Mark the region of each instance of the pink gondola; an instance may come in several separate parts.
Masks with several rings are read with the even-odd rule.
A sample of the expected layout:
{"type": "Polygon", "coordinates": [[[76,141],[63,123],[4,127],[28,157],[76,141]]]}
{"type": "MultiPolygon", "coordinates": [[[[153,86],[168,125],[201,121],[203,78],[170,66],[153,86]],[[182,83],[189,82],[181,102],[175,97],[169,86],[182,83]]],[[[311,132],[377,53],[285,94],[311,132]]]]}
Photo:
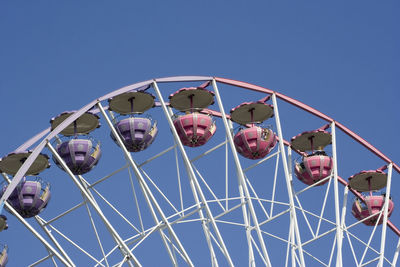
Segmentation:
{"type": "Polygon", "coordinates": [[[331,134],[323,129],[319,129],[317,130],[304,132],[296,136],[291,139],[291,147],[303,154],[301,161],[295,163],[294,171],[297,178],[304,183],[308,185],[312,185],[315,184],[320,186],[328,182],[328,179],[324,179],[331,175],[333,168],[333,159],[323,150],[325,146],[331,143],[331,134]],[[312,152],[308,155],[306,151],[312,152]]]}
{"type": "Polygon", "coordinates": [[[273,116],[273,108],[272,106],[261,101],[256,102],[245,102],[236,107],[231,110],[231,120],[243,126],[241,127],[234,137],[234,142],[237,152],[244,157],[250,159],[260,159],[265,157],[275,146],[277,142],[277,138],[275,134],[271,129],[262,127],[255,124],[259,124],[273,116]]]}
{"type": "Polygon", "coordinates": [[[183,88],[174,93],[169,96],[171,106],[186,114],[182,115],[175,115],[173,120],[174,126],[183,145],[190,147],[198,147],[207,143],[216,132],[216,125],[211,115],[200,113],[201,110],[214,103],[214,93],[205,89],[202,87],[191,87],[189,88],[183,88]]]}

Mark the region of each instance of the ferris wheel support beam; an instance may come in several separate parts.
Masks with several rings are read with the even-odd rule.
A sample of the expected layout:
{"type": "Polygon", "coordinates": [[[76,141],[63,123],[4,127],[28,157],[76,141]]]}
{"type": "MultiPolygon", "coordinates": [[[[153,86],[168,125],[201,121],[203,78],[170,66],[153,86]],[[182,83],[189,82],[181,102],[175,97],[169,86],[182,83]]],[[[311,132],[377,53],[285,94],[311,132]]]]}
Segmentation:
{"type": "MultiPolygon", "coordinates": [[[[66,259],[68,261],[72,264],[70,265],[76,266],[68,255],[63,249],[56,239],[51,233],[51,232],[47,227],[45,222],[40,216],[36,215],[34,217],[38,224],[51,240],[60,252],[66,259]]],[[[5,180],[9,185],[11,181],[6,173],[2,173],[2,175],[5,180]]]]}
{"type": "MultiPolygon", "coordinates": [[[[288,267],[289,255],[291,256],[291,261],[292,267],[296,267],[295,252],[295,245],[296,241],[294,231],[294,227],[293,220],[290,220],[289,230],[287,247],[287,251],[285,267],[288,267]],[[288,252],[290,251],[291,253],[288,252]]],[[[290,180],[292,183],[292,168],[291,164],[292,160],[292,150],[289,145],[287,149],[288,156],[289,168],[289,172],[291,180],[290,180]]],[[[291,208],[289,208],[290,212],[291,208]]]]}
{"type": "Polygon", "coordinates": [[[200,198],[212,227],[214,230],[223,252],[224,255],[230,266],[234,266],[233,262],[227,249],[224,241],[221,235],[213,215],[198,181],[196,178],[195,174],[189,159],[175,128],[173,122],[171,118],[164,100],[159,89],[156,81],[153,82],[153,87],[159,100],[161,103],[162,108],[179,149],[182,155],[185,164],[188,171],[191,183],[193,182],[192,190],[195,198],[196,192],[197,191],[200,197],[200,198]]]}
{"type": "Polygon", "coordinates": [[[282,160],[285,176],[289,199],[291,210],[291,218],[293,222],[297,243],[300,258],[300,262],[302,266],[306,266],[305,264],[302,246],[301,241],[300,232],[298,226],[297,217],[295,207],[294,199],[294,195],[292,187],[291,178],[287,162],[283,139],[284,140],[281,127],[279,114],[277,102],[275,93],[272,94],[272,99],[274,110],[275,119],[279,140],[279,145],[281,153],[282,160]]]}
{"type": "MultiPolygon", "coordinates": [[[[192,175],[191,177],[189,166],[188,166],[185,161],[185,165],[187,172],[191,178],[190,179],[190,185],[194,199],[195,199],[196,205],[198,207],[199,217],[200,217],[203,230],[210,253],[211,260],[212,264],[213,267],[218,266],[218,262],[215,253],[214,249],[212,245],[211,234],[209,227],[210,226],[206,223],[207,219],[205,217],[201,208],[200,200],[197,192],[196,187],[194,180],[195,179],[192,175]]],[[[213,219],[215,220],[214,216],[213,219]]]]}
{"type": "Polygon", "coordinates": [[[334,190],[335,211],[336,225],[336,235],[337,243],[336,241],[337,249],[337,256],[336,265],[337,267],[341,267],[342,265],[342,246],[343,234],[343,230],[341,226],[341,222],[339,208],[339,200],[338,177],[337,159],[336,138],[336,125],[334,121],[333,121],[330,126],[331,127],[332,141],[332,154],[333,158],[334,190]]]}
{"type": "MultiPolygon", "coordinates": [[[[205,236],[208,248],[209,248],[211,261],[212,262],[212,266],[218,266],[218,261],[216,257],[214,249],[212,245],[211,233],[210,230],[209,225],[205,222],[207,221],[205,217],[204,216],[201,206],[199,198],[194,181],[195,178],[191,178],[190,177],[189,182],[192,192],[198,211],[202,226],[203,232],[205,236]]],[[[172,111],[170,107],[167,108],[169,116],[173,116],[172,111]]],[[[185,167],[190,176],[190,170],[188,166],[185,161],[185,167]]],[[[177,155],[177,151],[175,148],[175,156],[176,162],[178,165],[177,155]]],[[[174,139],[175,147],[176,147],[178,141],[174,139]]],[[[182,204],[182,194],[180,190],[180,194],[181,202],[182,204]]],[[[179,171],[177,169],[178,173],[179,175],[179,171]]],[[[194,161],[189,161],[192,162],[194,161]]]]}
{"type": "MultiPolygon", "coordinates": [[[[258,221],[252,202],[251,198],[244,175],[243,170],[240,163],[233,140],[231,130],[228,123],[224,109],[223,104],[221,99],[216,81],[213,78],[212,84],[215,94],[220,111],[222,115],[222,119],[225,127],[226,132],[233,156],[236,167],[238,173],[239,191],[241,195],[241,201],[243,198],[243,193],[245,194],[246,200],[256,231],[261,247],[263,253],[264,259],[267,263],[267,265],[271,266],[271,263],[269,257],[260,228],[258,221]]],[[[244,217],[246,222],[247,215],[244,209],[244,217]]]]}
{"type": "Polygon", "coordinates": [[[296,267],[296,259],[295,246],[294,244],[296,243],[295,234],[295,229],[294,225],[293,220],[290,220],[290,226],[291,224],[290,233],[290,243],[289,243],[291,251],[291,259],[292,267],[296,267]]]}
{"type": "Polygon", "coordinates": [[[123,256],[127,256],[133,261],[136,266],[141,266],[140,262],[137,259],[129,249],[118,233],[115,229],[107,219],[100,209],[95,201],[93,200],[91,195],[86,191],[84,186],[81,183],[70,170],[61,157],[50,143],[49,141],[46,146],[47,146],[56,159],[71,178],[75,184],[90,203],[94,208],[96,212],[105,225],[108,230],[113,237],[117,244],[120,246],[121,250],[120,250],[123,256]]]}
{"type": "Polygon", "coordinates": [[[350,189],[346,186],[345,185],[343,196],[343,203],[341,215],[340,227],[341,235],[341,243],[344,237],[344,233],[343,233],[345,226],[345,220],[347,208],[347,201],[349,190],[350,189]]]}
{"type": "MultiPolygon", "coordinates": [[[[249,222],[249,218],[247,209],[245,204],[246,204],[245,194],[244,193],[242,184],[240,183],[240,179],[238,178],[238,184],[240,196],[240,200],[242,205],[242,211],[244,222],[246,229],[246,236],[248,243],[249,262],[249,266],[255,266],[255,262],[253,248],[251,240],[252,239],[250,223],[249,222]]],[[[227,134],[226,135],[228,139],[228,142],[231,146],[231,136],[233,129],[231,121],[227,121],[229,128],[226,129],[227,134]]],[[[244,179],[244,175],[243,170],[240,166],[236,166],[237,173],[237,177],[241,177],[240,176],[241,174],[244,179]]],[[[264,242],[262,238],[260,241],[262,249],[263,251],[263,246],[264,242]]],[[[231,149],[233,154],[236,153],[236,150],[231,149]]],[[[270,263],[267,257],[266,261],[269,265],[270,263]]],[[[260,230],[259,225],[257,221],[258,227],[259,231],[260,230]]],[[[225,115],[224,118],[226,118],[225,115]]],[[[251,199],[248,200],[251,201],[251,199]]],[[[267,256],[268,258],[268,253],[267,256]]]]}
{"type": "Polygon", "coordinates": [[[69,266],[74,266],[76,265],[72,264],[65,259],[40,235],[23,217],[7,202],[5,202],[5,206],[22,224],[45,246],[47,250],[52,252],[54,256],[56,256],[64,265],[69,266]]]}
{"type": "MultiPolygon", "coordinates": [[[[93,195],[91,191],[90,192],[88,187],[89,183],[80,175],[77,175],[78,179],[79,178],[78,182],[79,181],[87,193],[91,198],[93,202],[101,212],[102,212],[102,211],[96,200],[93,195]]],[[[84,197],[86,196],[82,195],[83,200],[86,198],[84,197]]]]}
{"type": "MultiPolygon", "coordinates": [[[[207,245],[209,249],[212,266],[218,266],[218,263],[212,243],[212,236],[207,220],[204,215],[202,209],[201,204],[208,207],[207,202],[201,202],[199,198],[199,194],[203,194],[202,192],[197,193],[197,191],[201,189],[195,176],[192,176],[193,168],[192,169],[192,173],[190,167],[192,167],[190,161],[184,161],[186,170],[189,175],[189,182],[196,205],[198,209],[199,216],[201,220],[202,229],[206,239],[207,245]],[[194,183],[197,182],[197,185],[194,183]]],[[[163,109],[165,115],[169,118],[172,116],[172,111],[170,107],[163,109]]],[[[178,137],[174,135],[174,141],[176,146],[181,143],[178,137]]],[[[215,218],[211,215],[210,217],[206,210],[208,216],[208,220],[215,222],[215,218]]],[[[227,257],[223,246],[222,251],[226,258],[229,259],[229,253],[227,257]]],[[[182,151],[179,146],[180,152],[186,154],[182,145],[182,151]]],[[[203,196],[202,200],[204,200],[204,194],[203,196]]],[[[222,247],[218,245],[220,249],[222,247]]],[[[157,83],[156,85],[158,90],[157,83]]],[[[160,95],[161,97],[161,92],[160,95]]]]}
{"type": "MultiPolygon", "coordinates": [[[[240,198],[242,208],[242,212],[245,226],[246,230],[246,236],[248,244],[249,264],[249,266],[255,266],[255,262],[253,248],[252,244],[251,225],[250,227],[248,212],[245,204],[246,204],[245,196],[243,191],[243,187],[240,182],[240,179],[238,184],[239,188],[240,198]]],[[[233,128],[231,121],[227,121],[229,127],[226,133],[230,132],[229,136],[232,136],[231,135],[233,128]]],[[[237,168],[237,177],[241,176],[240,175],[238,165],[237,168]]],[[[227,140],[228,138],[228,143],[231,144],[227,133],[226,136],[227,140]]],[[[240,169],[241,173],[244,178],[244,174],[242,169],[240,169]]],[[[235,149],[232,153],[236,153],[235,149]]]]}
{"type": "Polygon", "coordinates": [[[75,265],[72,260],[64,250],[53,235],[52,235],[50,230],[49,230],[45,224],[45,222],[39,215],[35,216],[35,219],[37,222],[45,232],[50,239],[51,239],[54,244],[59,250],[62,255],[70,262],[72,266],[76,266],[75,265]]]}
{"type": "MultiPolygon", "coordinates": [[[[77,181],[79,181],[86,192],[91,198],[93,202],[96,206],[99,211],[104,215],[101,209],[92,193],[89,189],[89,183],[84,179],[82,175],[78,175],[76,176],[80,179],[77,181]]],[[[87,202],[85,202],[86,209],[90,220],[99,245],[99,247],[103,255],[105,261],[108,267],[108,263],[106,258],[104,254],[104,252],[98,233],[94,223],[94,221],[89,208],[87,202]]],[[[85,200],[85,195],[81,192],[83,200],[85,200]]],[[[127,261],[130,266],[132,266],[132,264],[129,260],[127,261]]],[[[130,255],[125,255],[125,258],[129,256],[130,255]]]]}
{"type": "MultiPolygon", "coordinates": [[[[159,223],[158,218],[151,203],[152,202],[149,197],[149,195],[144,187],[146,185],[140,181],[138,181],[143,194],[147,203],[149,209],[156,225],[157,224],[159,223]]],[[[162,229],[160,229],[159,233],[161,237],[163,242],[171,261],[174,266],[177,266],[176,258],[174,256],[162,229]]],[[[165,224],[165,220],[164,223],[168,228],[170,222],[166,223],[165,224]]],[[[141,218],[140,212],[138,210],[139,218],[141,218]]],[[[146,186],[149,191],[150,190],[147,186],[147,183],[146,186]]],[[[129,175],[131,176],[131,174],[129,171],[129,175]]],[[[143,224],[141,219],[141,224],[143,224]]],[[[138,204],[137,207],[139,207],[138,204]]]]}
{"type": "Polygon", "coordinates": [[[347,207],[347,201],[349,190],[350,189],[346,186],[344,190],[343,197],[343,203],[341,215],[341,223],[340,223],[342,230],[344,229],[345,225],[345,219],[347,207]]]}
{"type": "MultiPolygon", "coordinates": [[[[125,157],[132,168],[138,181],[144,195],[147,203],[154,219],[155,223],[158,223],[158,219],[155,213],[151,203],[152,201],[168,230],[172,236],[174,240],[183,254],[186,261],[190,266],[194,266],[190,258],[170,224],[168,220],[155,198],[148,186],[139,170],[137,164],[133,161],[132,157],[126,148],[107,114],[106,113],[100,102],[97,105],[106,121],[109,127],[117,141],[125,156],[125,157]]],[[[162,231],[160,231],[161,236],[165,244],[170,257],[174,265],[177,265],[175,258],[171,253],[169,246],[168,246],[162,231]]]]}
{"type": "Polygon", "coordinates": [[[393,166],[391,162],[388,166],[387,182],[385,200],[384,204],[382,230],[381,237],[381,241],[380,254],[378,266],[381,267],[383,266],[384,256],[386,237],[387,223],[388,215],[388,211],[390,195],[391,187],[392,172],[393,166]]]}
{"type": "MultiPolygon", "coordinates": [[[[293,220],[290,220],[289,230],[289,234],[287,248],[286,264],[285,266],[287,267],[288,261],[289,251],[290,251],[292,267],[296,267],[295,256],[295,245],[296,241],[294,233],[294,229],[293,220]]],[[[292,161],[292,151],[289,145],[287,149],[289,163],[293,162],[292,161]]],[[[291,169],[292,171],[292,167],[290,163],[289,170],[290,177],[292,178],[292,174],[291,169]]],[[[289,209],[289,212],[291,212],[291,206],[289,209]]],[[[291,182],[292,182],[292,179],[291,178],[291,182]]],[[[279,151],[278,151],[279,153],[281,152],[279,151]]]]}
{"type": "Polygon", "coordinates": [[[100,237],[95,224],[94,220],[90,211],[89,206],[86,202],[85,204],[86,210],[90,219],[92,226],[93,229],[96,236],[97,241],[105,262],[107,267],[109,267],[109,264],[106,256],[104,250],[103,246],[101,242],[100,237]]]}
{"type": "MultiPolygon", "coordinates": [[[[208,248],[210,252],[210,256],[212,265],[214,267],[218,266],[218,262],[217,258],[215,254],[214,248],[212,244],[211,236],[211,232],[209,226],[205,217],[204,216],[201,206],[199,197],[196,190],[196,187],[193,180],[195,178],[191,178],[189,182],[192,192],[194,200],[195,200],[201,222],[201,227],[202,225],[204,235],[206,238],[208,248]]],[[[178,155],[176,147],[177,146],[177,142],[174,138],[175,146],[175,159],[177,166],[177,171],[179,176],[180,176],[178,168],[178,155]]],[[[183,199],[181,189],[180,180],[178,180],[179,182],[179,188],[181,203],[182,208],[183,206],[183,199]]],[[[186,172],[190,175],[190,171],[188,166],[185,161],[186,172]]],[[[169,106],[168,111],[170,116],[172,116],[172,111],[170,107],[169,106]]],[[[198,159],[199,157],[196,158],[190,161],[191,163],[198,159]]]]}
{"type": "Polygon", "coordinates": [[[399,238],[396,248],[396,250],[393,257],[392,264],[391,266],[394,267],[396,266],[397,260],[399,255],[400,249],[400,238],[399,238]]]}
{"type": "MultiPolygon", "coordinates": [[[[99,247],[103,255],[103,259],[106,263],[108,267],[107,257],[104,253],[103,247],[96,229],[93,218],[89,209],[86,200],[85,202],[86,208],[94,231],[99,245],[99,247]]],[[[91,196],[93,203],[95,203],[98,209],[102,212],[102,211],[91,191],[89,189],[91,188],[89,183],[80,175],[77,175],[83,187],[86,191],[89,196],[91,196]]],[[[113,206],[97,191],[93,188],[91,189],[97,194],[118,214],[125,220],[127,219],[113,206]]],[[[129,259],[129,255],[125,255],[126,261],[131,267],[133,265],[129,259]]],[[[82,197],[85,201],[85,197],[83,193],[82,197]]]]}

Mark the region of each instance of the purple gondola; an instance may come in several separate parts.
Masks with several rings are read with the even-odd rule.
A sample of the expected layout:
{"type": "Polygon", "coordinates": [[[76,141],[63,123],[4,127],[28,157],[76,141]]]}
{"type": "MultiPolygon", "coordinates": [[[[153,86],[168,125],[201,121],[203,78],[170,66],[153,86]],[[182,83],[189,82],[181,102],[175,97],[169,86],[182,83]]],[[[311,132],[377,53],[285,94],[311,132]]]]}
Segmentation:
{"type": "MultiPolygon", "coordinates": [[[[68,126],[64,128],[60,133],[70,139],[56,145],[56,151],[74,175],[80,175],[88,172],[94,168],[98,163],[101,157],[101,150],[99,141],[97,143],[92,139],[78,137],[78,135],[87,135],[96,128],[100,127],[99,118],[98,116],[90,112],[86,112],[80,117],[68,126]]],[[[75,112],[70,112],[64,112],[51,120],[51,128],[54,129],[75,112]]],[[[53,155],[53,160],[57,166],[64,170],[61,163],[53,155]]]]}
{"type": "MultiPolygon", "coordinates": [[[[101,157],[101,153],[100,144],[94,145],[90,139],[72,139],[59,144],[56,146],[56,150],[73,174],[80,175],[88,172],[94,168],[97,164],[101,157]]],[[[57,166],[63,169],[60,163],[53,157],[53,159],[57,166]]]]}
{"type": "MultiPolygon", "coordinates": [[[[154,96],[144,91],[134,91],[132,92],[128,92],[109,99],[109,109],[113,111],[117,112],[121,115],[129,115],[130,117],[114,122],[114,126],[128,152],[138,152],[144,150],[152,144],[156,137],[158,132],[157,123],[149,118],[136,116],[140,114],[154,106],[154,96]]],[[[111,137],[117,145],[119,145],[115,136],[111,132],[111,137]]],[[[142,89],[144,90],[148,88],[148,87],[142,89]]]]}
{"type": "MultiPolygon", "coordinates": [[[[25,177],[17,186],[8,198],[8,202],[21,216],[25,218],[29,218],[38,215],[47,206],[51,196],[49,183],[43,181],[39,179],[33,180],[27,180],[25,177]]],[[[0,194],[4,194],[6,190],[8,185],[4,185],[0,194]]]]}
{"type": "MultiPolygon", "coordinates": [[[[152,144],[157,135],[158,131],[156,123],[152,124],[151,120],[147,118],[137,117],[129,117],[131,118],[126,118],[118,122],[114,125],[124,144],[128,151],[133,152],[137,152],[141,151],[145,149],[152,144]]],[[[111,137],[118,146],[118,142],[112,133],[111,137]]]]}

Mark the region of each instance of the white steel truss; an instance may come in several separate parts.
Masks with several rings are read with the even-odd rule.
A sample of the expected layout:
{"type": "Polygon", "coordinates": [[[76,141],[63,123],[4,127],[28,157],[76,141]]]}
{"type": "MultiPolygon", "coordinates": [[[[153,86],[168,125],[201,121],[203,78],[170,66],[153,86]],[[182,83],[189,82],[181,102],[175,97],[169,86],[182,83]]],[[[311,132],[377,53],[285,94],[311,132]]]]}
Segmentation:
{"type": "MultiPolygon", "coordinates": [[[[400,249],[400,240],[395,227],[388,216],[390,194],[398,179],[394,163],[387,163],[387,185],[384,205],[379,214],[383,221],[382,225],[368,226],[362,224],[371,217],[358,221],[351,215],[352,191],[344,183],[340,175],[355,174],[359,169],[341,171],[341,136],[337,133],[339,128],[335,121],[329,122],[332,139],[333,174],[315,184],[308,186],[300,182],[293,172],[293,160],[297,153],[289,147],[287,142],[291,128],[285,125],[291,123],[286,112],[281,112],[289,104],[279,101],[281,94],[258,92],[259,99],[270,95],[274,111],[273,127],[278,139],[277,147],[262,160],[252,161],[242,158],[236,150],[233,138],[235,127],[226,112],[228,108],[240,104],[241,98],[230,98],[227,85],[212,77],[159,79],[143,82],[125,89],[133,90],[147,85],[156,96],[157,106],[153,112],[158,120],[164,120],[159,124],[162,142],[155,142],[144,155],[128,152],[114,127],[115,116],[111,111],[107,113],[106,98],[98,98],[90,106],[96,109],[116,140],[119,148],[110,140],[101,140],[111,148],[104,148],[119,154],[120,160],[100,162],[97,168],[102,170],[94,174],[74,175],[51,144],[57,136],[41,141],[63,168],[66,174],[53,168],[61,176],[68,177],[74,184],[66,190],[73,192],[75,197],[71,199],[65,198],[62,207],[47,217],[46,212],[34,218],[37,223],[36,227],[17,213],[7,201],[4,205],[45,248],[44,253],[31,256],[30,266],[42,266],[62,264],[66,266],[92,265],[97,266],[147,266],[159,262],[174,266],[371,266],[396,266],[400,249]],[[209,82],[210,88],[215,94],[216,106],[204,111],[215,115],[219,131],[213,139],[202,148],[195,149],[184,147],[174,126],[171,108],[163,97],[170,91],[169,84],[178,85],[174,82],[209,82]],[[76,221],[76,227],[70,227],[70,221],[76,221]],[[83,237],[90,232],[91,239],[83,237]]],[[[320,119],[316,117],[315,128],[320,124],[320,119]]],[[[375,169],[381,165],[382,161],[377,160],[375,169]]],[[[9,177],[3,172],[4,179],[9,182],[9,177]]],[[[47,209],[58,207],[51,203],[47,209]]],[[[14,219],[9,218],[11,228],[14,219]]],[[[298,128],[298,132],[309,130],[298,128]]]]}

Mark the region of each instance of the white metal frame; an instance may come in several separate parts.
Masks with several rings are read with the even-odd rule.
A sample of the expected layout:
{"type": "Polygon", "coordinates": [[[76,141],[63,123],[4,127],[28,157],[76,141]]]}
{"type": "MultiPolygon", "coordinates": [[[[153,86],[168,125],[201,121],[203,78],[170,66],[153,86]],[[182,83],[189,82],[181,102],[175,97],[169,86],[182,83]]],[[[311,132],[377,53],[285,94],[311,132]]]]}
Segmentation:
{"type": "MultiPolygon", "coordinates": [[[[218,266],[223,262],[232,267],[236,264],[223,230],[225,226],[236,227],[242,230],[244,244],[247,248],[242,256],[247,254],[249,266],[264,265],[307,266],[307,264],[318,263],[322,266],[343,266],[350,259],[344,258],[343,249],[350,251],[354,265],[361,266],[377,262],[378,266],[384,266],[385,261],[395,267],[400,250],[400,238],[393,256],[387,255],[387,235],[393,233],[387,230],[388,216],[388,205],[393,173],[393,163],[388,163],[388,180],[386,192],[385,204],[380,214],[383,218],[383,226],[365,227],[370,233],[365,237],[359,237],[352,231],[358,227],[363,227],[362,222],[348,223],[347,217],[351,216],[348,207],[350,199],[348,187],[341,187],[337,163],[337,147],[336,122],[330,122],[332,137],[333,174],[327,178],[328,182],[321,190],[325,190],[319,213],[307,210],[307,204],[300,197],[317,186],[304,186],[297,191],[293,184],[297,182],[292,173],[292,150],[286,147],[278,107],[278,97],[276,93],[270,94],[274,108],[275,124],[279,140],[277,148],[265,158],[245,168],[238,154],[232,137],[233,127],[225,112],[226,103],[223,102],[217,80],[210,77],[194,78],[170,78],[148,81],[129,87],[119,92],[149,84],[155,92],[175,142],[167,148],[138,164],[124,146],[112,123],[113,115],[111,111],[108,115],[102,103],[106,98],[98,99],[86,107],[96,106],[118,143],[126,160],[122,165],[114,170],[106,170],[110,173],[90,183],[82,176],[76,176],[71,172],[50,143],[51,139],[44,139],[34,152],[33,158],[45,145],[60,163],[82,195],[83,199],[71,204],[69,209],[52,218],[44,219],[41,215],[35,218],[44,237],[6,202],[5,205],[16,217],[46,248],[48,255],[34,261],[31,266],[38,266],[51,260],[56,267],[58,261],[67,266],[75,266],[71,253],[67,253],[62,244],[66,242],[88,257],[97,266],[142,266],[141,259],[134,251],[148,241],[149,237],[158,233],[169,257],[171,265],[178,266],[181,262],[189,266],[194,266],[191,255],[197,251],[187,251],[183,237],[176,232],[176,227],[181,224],[200,224],[208,251],[209,265],[218,266]],[[171,119],[172,111],[164,99],[159,84],[177,81],[205,81],[210,81],[214,92],[218,109],[225,131],[224,141],[191,159],[179,138],[171,119]],[[112,180],[115,175],[127,169],[133,196],[133,203],[139,218],[138,222],[130,222],[126,216],[97,189],[98,184],[112,180]],[[85,248],[54,225],[59,220],[84,206],[97,242],[97,248],[85,248]],[[176,180],[179,203],[174,203],[157,183],[157,179],[145,171],[143,167],[168,154],[173,154],[176,167],[176,180]],[[201,158],[212,157],[213,152],[224,149],[224,182],[223,195],[219,194],[209,183],[202,170],[194,164],[201,158]],[[257,188],[247,176],[247,172],[255,168],[262,168],[264,163],[275,159],[275,169],[271,171],[270,198],[257,188]],[[132,228],[131,236],[124,239],[118,230],[118,226],[112,225],[107,214],[102,210],[105,206],[109,208],[132,228]],[[307,247],[328,236],[333,236],[328,259],[322,259],[307,247]],[[268,242],[269,237],[280,242],[286,253],[281,262],[277,263],[268,242]],[[189,181],[193,204],[188,206],[181,179],[184,173],[179,164],[181,156],[189,181]],[[111,249],[103,241],[97,225],[98,218],[105,225],[115,242],[111,249]],[[282,230],[284,237],[270,230],[268,225],[282,218],[289,218],[289,227],[282,230]],[[279,180],[286,183],[287,200],[283,201],[277,197],[279,180]],[[334,219],[325,217],[327,200],[334,202],[334,219]],[[135,177],[147,206],[142,206],[139,202],[133,179],[135,177]],[[242,215],[239,220],[229,220],[225,216],[240,210],[242,215]],[[120,261],[112,263],[109,259],[117,249],[121,252],[120,261]],[[150,227],[141,216],[148,211],[153,219],[153,223],[150,227]],[[362,244],[365,248],[362,255],[354,248],[356,243],[362,244]],[[380,233],[379,249],[372,244],[380,233]],[[318,220],[317,226],[313,228],[310,218],[318,220]],[[321,229],[321,223],[328,224],[329,228],[321,229]],[[236,193],[230,188],[235,183],[236,193]],[[174,211],[167,213],[166,206],[174,211]],[[367,260],[366,254],[374,255],[367,260]],[[231,171],[233,165],[237,173],[231,171]],[[232,179],[236,175],[238,180],[232,179]]],[[[7,175],[3,174],[4,179],[9,179],[7,175]]],[[[61,125],[59,130],[66,125],[61,125]]]]}

